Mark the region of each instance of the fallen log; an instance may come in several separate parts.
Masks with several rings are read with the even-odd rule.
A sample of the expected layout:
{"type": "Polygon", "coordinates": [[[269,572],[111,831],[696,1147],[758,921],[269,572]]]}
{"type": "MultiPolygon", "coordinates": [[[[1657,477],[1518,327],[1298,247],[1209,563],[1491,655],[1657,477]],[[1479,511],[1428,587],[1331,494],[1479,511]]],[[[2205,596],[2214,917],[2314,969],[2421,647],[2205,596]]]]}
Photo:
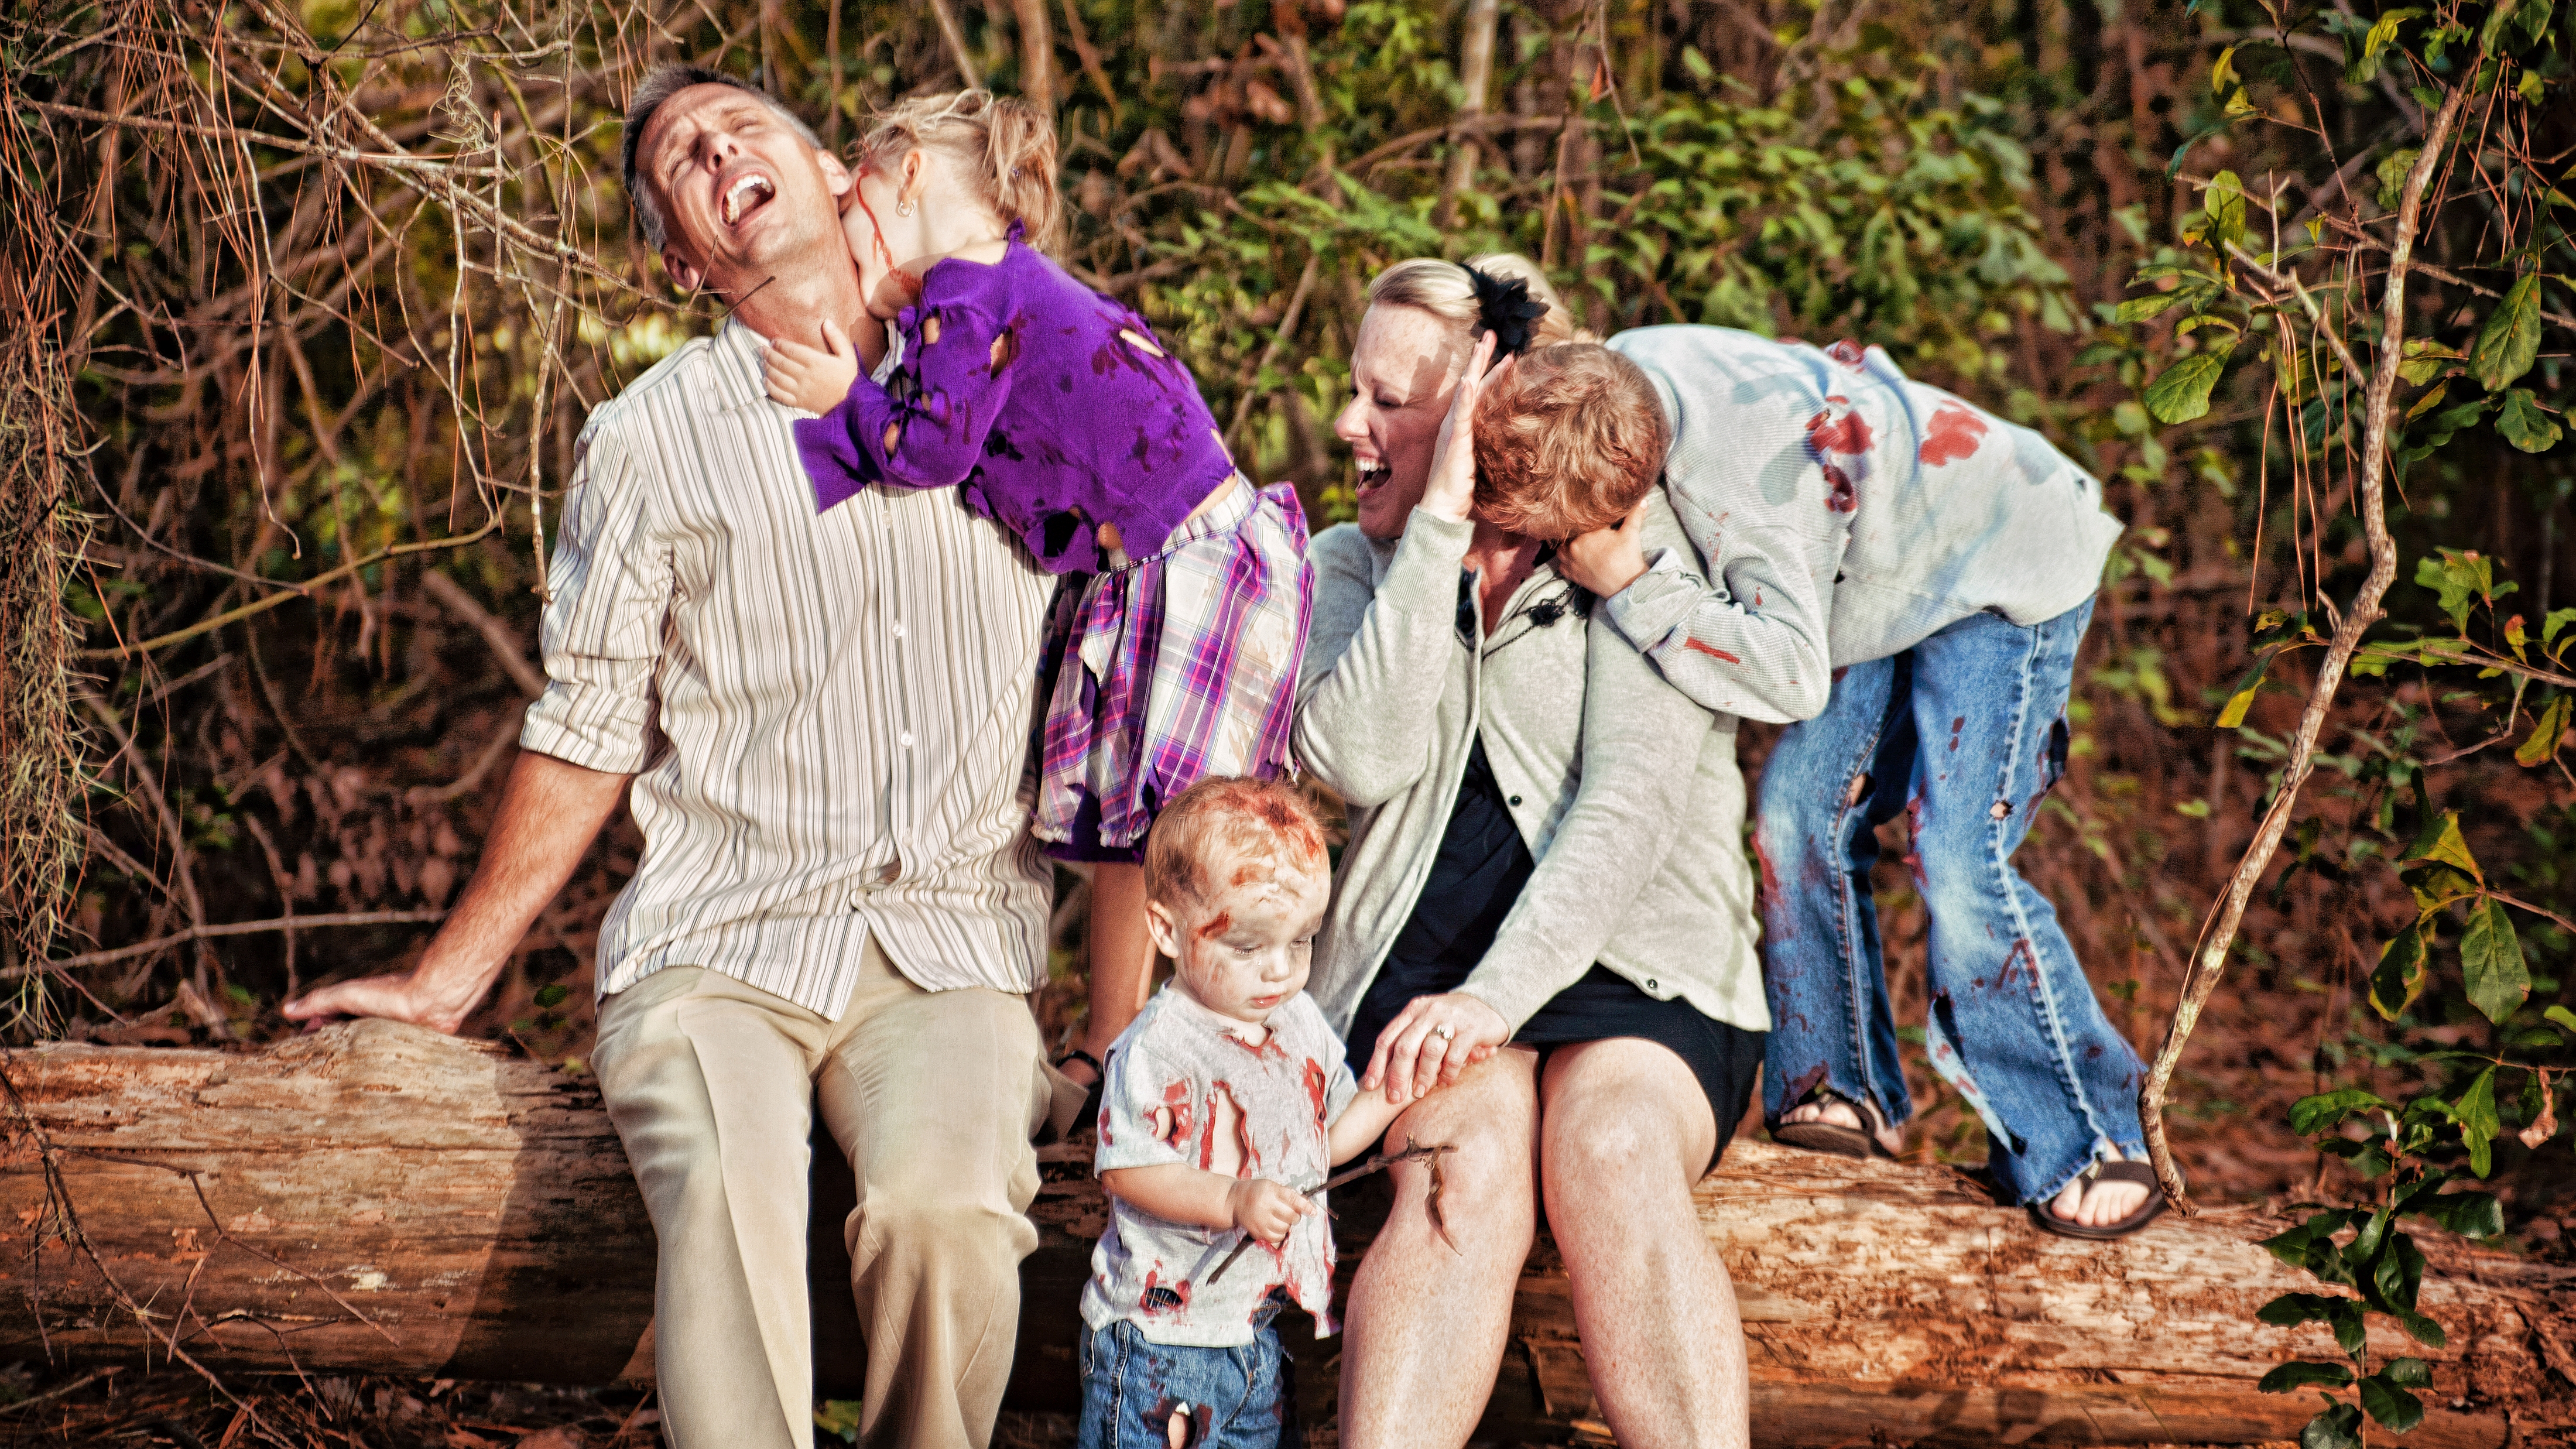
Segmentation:
{"type": "MultiPolygon", "coordinates": [[[[251,1054],[51,1044],[7,1056],[6,1144],[0,1144],[0,1356],[78,1363],[188,1358],[217,1373],[326,1370],[588,1384],[649,1379],[654,1242],[615,1135],[590,1084],[496,1049],[387,1023],[362,1021],[251,1054]]],[[[1734,1276],[1751,1344],[1756,1444],[2248,1442],[2294,1438],[2314,1399],[2255,1394],[2254,1381],[2280,1359],[2334,1357],[2324,1331],[2260,1326],[2252,1311],[2277,1292],[2316,1286],[2252,1245],[2285,1223],[2249,1207],[2166,1220],[2121,1244],[2091,1244],[2045,1235],[1955,1170],[1833,1160],[1746,1141],[1700,1189],[1703,1222],[1734,1276]]],[[[2432,1240],[2423,1306],[2450,1334],[2437,1352],[2374,1334],[2374,1352],[2417,1352],[2434,1365],[2433,1414],[2405,1443],[2457,1447],[2576,1442],[2576,1272],[2432,1240]]],[[[1105,1213],[1080,1146],[1048,1148],[1011,1402],[1034,1410],[1072,1407],[1075,1298],[1105,1213]]],[[[1560,1260],[1543,1238],[1520,1283],[1510,1352],[1479,1438],[1600,1439],[1560,1260]]],[[[837,1227],[852,1195],[845,1166],[818,1152],[811,1261],[821,1387],[853,1393],[860,1353],[837,1227]]],[[[1304,1325],[1288,1328],[1309,1410],[1330,1411],[1338,1340],[1304,1350],[1304,1325]]],[[[1346,1273],[1386,1210],[1383,1193],[1340,1198],[1346,1273]]]]}

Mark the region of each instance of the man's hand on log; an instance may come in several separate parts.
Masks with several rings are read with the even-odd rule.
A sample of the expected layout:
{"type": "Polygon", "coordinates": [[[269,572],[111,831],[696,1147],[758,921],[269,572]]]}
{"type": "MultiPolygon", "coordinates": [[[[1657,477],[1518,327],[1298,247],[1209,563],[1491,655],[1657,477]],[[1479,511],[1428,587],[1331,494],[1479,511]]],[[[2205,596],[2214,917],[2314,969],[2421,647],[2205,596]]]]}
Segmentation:
{"type": "Polygon", "coordinates": [[[289,1019],[317,1026],[339,1017],[377,1017],[402,1021],[450,1034],[457,1032],[488,990],[492,972],[434,971],[427,961],[410,973],[362,978],[325,986],[284,1004],[281,1013],[289,1019]]]}
{"type": "Polygon", "coordinates": [[[593,770],[533,751],[523,751],[512,769],[483,857],[459,902],[411,972],[357,979],[322,987],[282,1006],[285,1018],[314,1025],[344,1016],[384,1017],[451,1033],[458,1031],[486,993],[542,908],[560,891],[601,827],[615,813],[631,775],[593,770]]]}

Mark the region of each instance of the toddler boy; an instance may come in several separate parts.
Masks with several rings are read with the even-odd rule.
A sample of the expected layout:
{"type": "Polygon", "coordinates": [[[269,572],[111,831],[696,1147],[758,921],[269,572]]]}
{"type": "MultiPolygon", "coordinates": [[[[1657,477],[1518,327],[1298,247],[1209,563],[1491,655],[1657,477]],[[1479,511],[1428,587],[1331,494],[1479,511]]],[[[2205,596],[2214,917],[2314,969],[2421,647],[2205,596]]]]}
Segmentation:
{"type": "Polygon", "coordinates": [[[1178,972],[1116,1041],[1107,1069],[1095,1165],[1112,1205],[1083,1296],[1081,1449],[1267,1449],[1278,1442],[1286,1408],[1275,1313],[1291,1300],[1314,1316],[1319,1338],[1336,1331],[1330,1311],[1334,1246],[1318,1188],[1333,1166],[1375,1143],[1402,1109],[1375,1092],[1360,1101],[1341,1044],[1304,988],[1330,888],[1323,829],[1302,797],[1286,782],[1214,777],[1195,784],[1165,807],[1148,838],[1143,862],[1149,931],[1178,972]],[[1216,1270],[1247,1236],[1251,1244],[1221,1275],[1216,1270]]]}

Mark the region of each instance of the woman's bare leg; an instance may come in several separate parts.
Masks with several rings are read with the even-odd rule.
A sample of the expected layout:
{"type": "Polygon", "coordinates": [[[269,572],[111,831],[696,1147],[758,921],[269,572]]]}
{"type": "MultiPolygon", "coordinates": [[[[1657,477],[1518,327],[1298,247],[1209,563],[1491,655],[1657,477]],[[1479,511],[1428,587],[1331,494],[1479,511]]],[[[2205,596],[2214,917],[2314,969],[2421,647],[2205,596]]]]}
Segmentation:
{"type": "Polygon", "coordinates": [[[1509,1047],[1410,1109],[1389,1129],[1388,1142],[1456,1146],[1442,1162],[1445,1241],[1428,1216],[1429,1171],[1417,1165],[1393,1169],[1397,1203],[1357,1273],[1348,1307],[1340,1384],[1340,1442],[1348,1449],[1446,1449],[1466,1443],[1489,1399],[1507,1340],[1513,1291],[1535,1238],[1536,1055],[1509,1047]]]}
{"type": "Polygon", "coordinates": [[[1708,1161],[1719,1130],[1699,1083],[1682,1060],[1667,1048],[1636,1039],[1613,1039],[1560,1048],[1551,1056],[1541,1089],[1540,1161],[1549,1225],[1567,1268],[1576,1323],[1599,1406],[1621,1445],[1634,1449],[1692,1446],[1743,1449],[1749,1434],[1746,1348],[1730,1279],[1695,1210],[1690,1190],[1708,1161]]]}
{"type": "MultiPolygon", "coordinates": [[[[1098,861],[1092,868],[1087,950],[1088,1010],[1081,1048],[1105,1063],[1110,1046],[1139,1013],[1151,993],[1156,953],[1147,929],[1141,864],[1098,861]]],[[[1088,1086],[1092,1075],[1077,1062],[1069,1073],[1088,1086]]]]}

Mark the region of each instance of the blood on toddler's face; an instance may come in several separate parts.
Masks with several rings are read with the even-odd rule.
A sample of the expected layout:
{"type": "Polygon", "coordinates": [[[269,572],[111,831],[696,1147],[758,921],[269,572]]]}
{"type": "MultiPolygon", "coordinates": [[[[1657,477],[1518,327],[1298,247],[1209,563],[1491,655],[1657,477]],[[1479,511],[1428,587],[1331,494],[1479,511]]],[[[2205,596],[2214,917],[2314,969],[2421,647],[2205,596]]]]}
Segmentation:
{"type": "Polygon", "coordinates": [[[1180,985],[1200,1004],[1222,1016],[1257,1026],[1304,988],[1310,971],[1313,939],[1322,924],[1330,887],[1321,861],[1302,862],[1283,854],[1229,856],[1207,862],[1205,872],[1210,885],[1204,900],[1147,901],[1148,926],[1158,948],[1175,959],[1180,985]]]}

